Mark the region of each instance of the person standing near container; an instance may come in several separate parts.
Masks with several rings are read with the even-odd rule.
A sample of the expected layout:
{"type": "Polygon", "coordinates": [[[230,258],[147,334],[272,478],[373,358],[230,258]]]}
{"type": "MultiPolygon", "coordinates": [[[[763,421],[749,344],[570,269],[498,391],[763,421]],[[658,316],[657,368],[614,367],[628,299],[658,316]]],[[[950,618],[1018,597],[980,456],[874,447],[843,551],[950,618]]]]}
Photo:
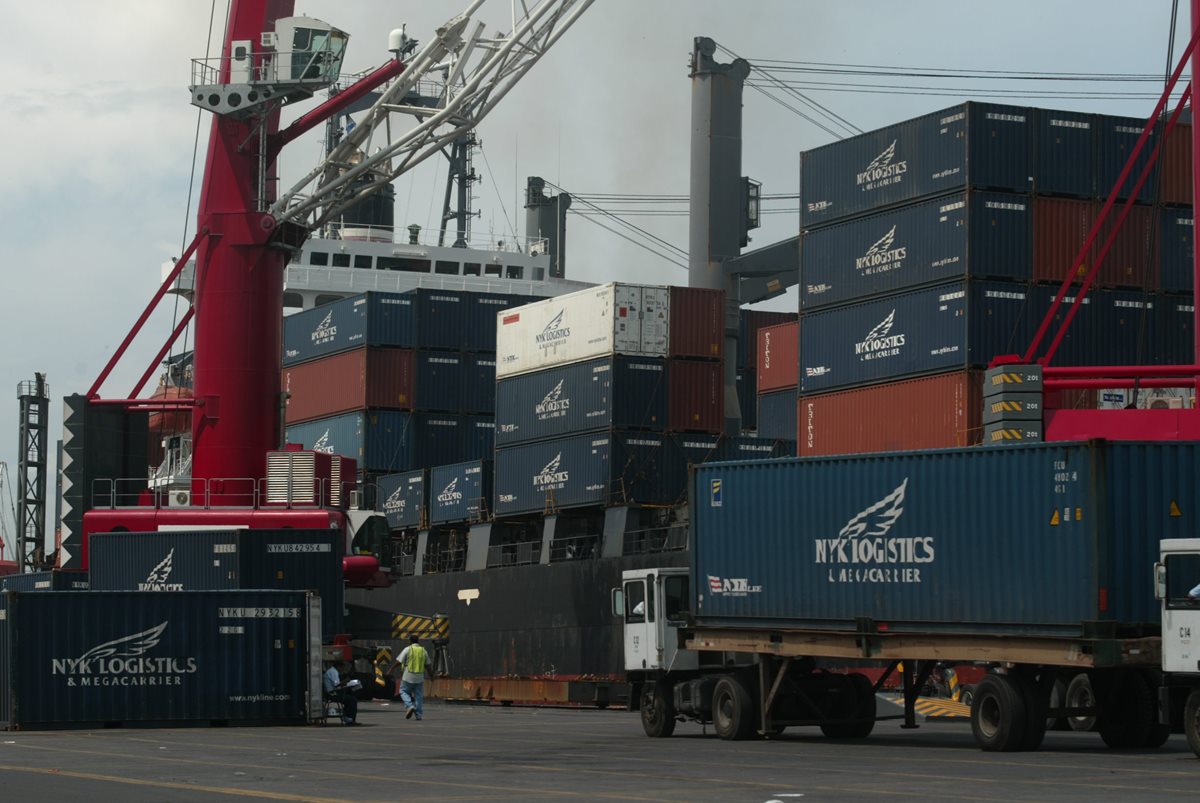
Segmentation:
{"type": "Polygon", "coordinates": [[[410,636],[410,644],[399,655],[389,671],[394,671],[396,667],[403,667],[400,689],[401,699],[406,707],[406,720],[414,717],[420,721],[423,716],[423,697],[424,679],[428,664],[428,652],[419,644],[419,637],[415,634],[410,636]]]}

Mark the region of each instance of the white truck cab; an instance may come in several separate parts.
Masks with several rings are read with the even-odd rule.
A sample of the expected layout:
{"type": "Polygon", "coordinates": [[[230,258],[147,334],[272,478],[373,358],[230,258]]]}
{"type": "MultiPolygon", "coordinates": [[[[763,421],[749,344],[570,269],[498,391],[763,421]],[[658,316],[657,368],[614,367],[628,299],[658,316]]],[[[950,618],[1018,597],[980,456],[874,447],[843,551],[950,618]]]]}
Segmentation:
{"type": "Polygon", "coordinates": [[[697,655],[678,646],[678,629],[687,623],[690,595],[688,570],[683,568],[625,570],[622,576],[622,587],[613,590],[613,613],[623,620],[625,667],[626,672],[642,672],[692,670],[697,669],[697,655]]]}
{"type": "Polygon", "coordinates": [[[1155,566],[1155,593],[1161,604],[1163,686],[1159,694],[1163,711],[1169,711],[1172,688],[1188,690],[1184,711],[1184,728],[1189,744],[1195,753],[1200,757],[1200,538],[1166,539],[1160,542],[1160,560],[1155,566]]]}

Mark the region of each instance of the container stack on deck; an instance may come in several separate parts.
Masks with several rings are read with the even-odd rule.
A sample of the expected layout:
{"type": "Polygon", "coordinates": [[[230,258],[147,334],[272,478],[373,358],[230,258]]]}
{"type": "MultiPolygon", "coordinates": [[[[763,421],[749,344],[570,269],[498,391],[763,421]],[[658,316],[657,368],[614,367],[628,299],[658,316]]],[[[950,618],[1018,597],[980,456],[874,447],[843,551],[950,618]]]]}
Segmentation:
{"type": "MultiPolygon", "coordinates": [[[[948,447],[980,443],[983,430],[980,370],[995,356],[1022,352],[1028,346],[1142,129],[1142,121],[1099,115],[969,103],[812,150],[802,155],[801,195],[802,223],[799,344],[798,453],[803,456],[948,447]]],[[[1077,365],[1182,363],[1191,361],[1190,312],[1182,253],[1190,248],[1190,210],[1168,206],[1188,201],[1175,177],[1191,175],[1180,147],[1168,147],[1161,188],[1156,174],[1143,189],[1079,313],[1051,365],[1077,365]]],[[[1053,400],[1060,406],[1095,406],[1094,393],[1053,400]]]]}

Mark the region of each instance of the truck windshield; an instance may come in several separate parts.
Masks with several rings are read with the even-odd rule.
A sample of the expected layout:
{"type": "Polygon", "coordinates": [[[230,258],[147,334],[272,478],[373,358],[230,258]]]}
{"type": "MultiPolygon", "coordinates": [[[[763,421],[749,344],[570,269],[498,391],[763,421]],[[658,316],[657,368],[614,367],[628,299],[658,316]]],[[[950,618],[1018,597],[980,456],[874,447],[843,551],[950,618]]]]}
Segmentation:
{"type": "Polygon", "coordinates": [[[1200,554],[1174,554],[1166,556],[1167,602],[1168,608],[1176,609],[1189,608],[1200,608],[1200,554]]]}

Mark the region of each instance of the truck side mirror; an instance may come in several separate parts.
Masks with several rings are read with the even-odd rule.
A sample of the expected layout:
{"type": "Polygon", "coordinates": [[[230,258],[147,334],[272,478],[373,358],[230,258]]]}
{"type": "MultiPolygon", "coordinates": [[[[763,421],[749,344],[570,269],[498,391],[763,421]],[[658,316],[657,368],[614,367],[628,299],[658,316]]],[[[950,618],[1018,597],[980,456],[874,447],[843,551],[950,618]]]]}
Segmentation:
{"type": "Polygon", "coordinates": [[[614,616],[623,617],[625,608],[624,601],[624,594],[622,588],[619,587],[611,589],[612,612],[614,616]]]}
{"type": "Polygon", "coordinates": [[[1166,597],[1166,590],[1167,586],[1166,577],[1166,568],[1164,564],[1159,562],[1154,563],[1154,581],[1155,599],[1161,601],[1166,597]]]}

